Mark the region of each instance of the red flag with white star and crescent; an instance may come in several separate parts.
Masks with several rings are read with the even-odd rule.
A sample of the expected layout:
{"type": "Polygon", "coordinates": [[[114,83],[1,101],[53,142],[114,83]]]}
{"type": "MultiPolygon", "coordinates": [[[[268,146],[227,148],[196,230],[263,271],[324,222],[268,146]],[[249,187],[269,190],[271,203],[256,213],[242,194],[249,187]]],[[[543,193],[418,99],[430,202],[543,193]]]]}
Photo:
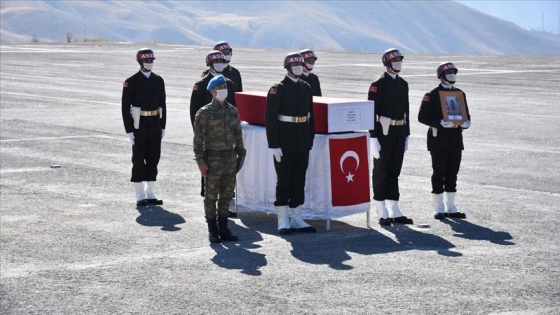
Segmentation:
{"type": "Polygon", "coordinates": [[[367,148],[368,135],[362,135],[350,138],[329,138],[329,144],[331,179],[332,201],[333,206],[347,206],[359,204],[370,201],[369,184],[369,164],[367,148]]]}

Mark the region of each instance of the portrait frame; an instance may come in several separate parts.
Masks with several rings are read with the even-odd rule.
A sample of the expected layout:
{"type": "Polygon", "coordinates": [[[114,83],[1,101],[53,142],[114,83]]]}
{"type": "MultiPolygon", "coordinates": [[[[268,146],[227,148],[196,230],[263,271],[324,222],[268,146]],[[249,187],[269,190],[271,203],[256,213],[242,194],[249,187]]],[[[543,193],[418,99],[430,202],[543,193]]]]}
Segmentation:
{"type": "Polygon", "coordinates": [[[444,120],[454,122],[455,125],[459,125],[468,120],[465,102],[464,92],[460,91],[439,91],[440,101],[444,120]]]}

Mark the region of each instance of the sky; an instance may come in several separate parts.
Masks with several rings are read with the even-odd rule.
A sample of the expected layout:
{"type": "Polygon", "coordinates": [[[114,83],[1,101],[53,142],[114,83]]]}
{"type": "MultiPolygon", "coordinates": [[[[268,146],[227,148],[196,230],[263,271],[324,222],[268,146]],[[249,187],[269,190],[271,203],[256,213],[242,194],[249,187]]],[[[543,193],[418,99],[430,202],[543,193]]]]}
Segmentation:
{"type": "Polygon", "coordinates": [[[560,4],[560,0],[536,1],[517,1],[513,0],[491,1],[477,0],[479,1],[467,0],[456,0],[457,2],[493,16],[510,21],[525,29],[539,31],[543,31],[559,35],[560,4]],[[543,13],[544,15],[544,29],[543,26],[543,13]]]}

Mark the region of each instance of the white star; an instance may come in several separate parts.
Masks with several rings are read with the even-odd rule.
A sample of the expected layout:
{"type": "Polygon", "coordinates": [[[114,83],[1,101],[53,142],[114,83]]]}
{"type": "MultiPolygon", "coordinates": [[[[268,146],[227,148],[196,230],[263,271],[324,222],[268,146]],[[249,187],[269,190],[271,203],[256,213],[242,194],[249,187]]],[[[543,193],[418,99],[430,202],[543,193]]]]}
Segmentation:
{"type": "Polygon", "coordinates": [[[346,176],[347,180],[347,183],[351,181],[353,181],[354,174],[351,174],[349,171],[348,176],[346,176]]]}

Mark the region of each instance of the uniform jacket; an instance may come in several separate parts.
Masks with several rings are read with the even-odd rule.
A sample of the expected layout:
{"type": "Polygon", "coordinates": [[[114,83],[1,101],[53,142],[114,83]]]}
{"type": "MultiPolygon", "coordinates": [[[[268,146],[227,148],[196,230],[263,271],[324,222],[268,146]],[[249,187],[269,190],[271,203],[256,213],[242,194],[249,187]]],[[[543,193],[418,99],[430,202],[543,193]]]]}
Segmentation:
{"type": "Polygon", "coordinates": [[[194,124],[194,131],[193,148],[195,155],[195,159],[199,165],[204,159],[204,151],[208,150],[217,151],[221,151],[234,149],[241,163],[245,160],[246,152],[243,142],[239,115],[236,108],[231,105],[226,101],[224,107],[217,102],[213,101],[211,103],[203,107],[196,112],[194,124]]]}
{"type": "MultiPolygon", "coordinates": [[[[210,80],[214,77],[210,72],[195,83],[193,87],[190,102],[190,112],[191,124],[194,126],[195,115],[199,109],[208,104],[212,102],[213,97],[207,89],[208,84],[210,80]]],[[[235,98],[235,89],[234,84],[231,80],[226,78],[228,90],[227,102],[236,107],[235,98]]]]}
{"type": "Polygon", "coordinates": [[[165,130],[166,122],[166,95],[164,81],[160,76],[152,72],[148,79],[140,70],[136,74],[126,79],[123,85],[123,90],[121,102],[122,104],[122,116],[126,132],[130,133],[134,131],[134,122],[130,112],[131,106],[140,107],[142,111],[147,111],[158,110],[161,106],[162,112],[160,122],[161,128],[165,130]]]}
{"type": "Polygon", "coordinates": [[[313,97],[311,88],[309,84],[301,80],[295,82],[286,75],[283,80],[273,86],[269,89],[266,102],[265,117],[265,124],[269,148],[281,148],[283,152],[290,152],[294,153],[308,151],[312,149],[315,131],[312,97],[313,97]],[[293,116],[307,116],[310,118],[304,123],[300,123],[282,122],[278,121],[278,115],[293,116]]]}
{"type": "Polygon", "coordinates": [[[384,138],[394,138],[398,136],[410,136],[409,111],[409,92],[408,83],[398,75],[394,79],[386,72],[375,81],[371,83],[368,95],[368,100],[373,100],[375,103],[375,129],[370,131],[371,137],[378,138],[382,144],[384,138]],[[381,124],[377,121],[379,116],[383,116],[388,117],[394,120],[398,120],[405,119],[406,125],[401,127],[390,126],[388,136],[383,135],[381,124]]]}
{"type": "MultiPolygon", "coordinates": [[[[223,70],[221,74],[225,76],[227,78],[233,81],[235,89],[233,90],[236,92],[241,92],[243,91],[242,82],[241,76],[239,71],[234,67],[228,64],[226,68],[223,70]]],[[[206,76],[209,72],[208,68],[202,73],[202,77],[206,76]]]]}
{"type": "Polygon", "coordinates": [[[306,76],[304,73],[300,78],[306,82],[311,86],[313,94],[313,96],[322,96],[321,88],[320,86],[320,82],[318,76],[311,72],[306,76]]]}
{"type": "MultiPolygon", "coordinates": [[[[444,91],[446,90],[440,85],[424,95],[418,115],[418,121],[431,127],[437,128],[437,136],[434,138],[431,128],[428,128],[427,139],[427,146],[429,151],[459,151],[464,149],[462,134],[462,128],[460,126],[456,128],[445,128],[441,125],[441,121],[443,118],[443,114],[440,101],[439,91],[444,91]]],[[[465,96],[465,103],[468,121],[470,120],[470,116],[465,96]]],[[[453,91],[462,91],[453,87],[453,91]]]]}

